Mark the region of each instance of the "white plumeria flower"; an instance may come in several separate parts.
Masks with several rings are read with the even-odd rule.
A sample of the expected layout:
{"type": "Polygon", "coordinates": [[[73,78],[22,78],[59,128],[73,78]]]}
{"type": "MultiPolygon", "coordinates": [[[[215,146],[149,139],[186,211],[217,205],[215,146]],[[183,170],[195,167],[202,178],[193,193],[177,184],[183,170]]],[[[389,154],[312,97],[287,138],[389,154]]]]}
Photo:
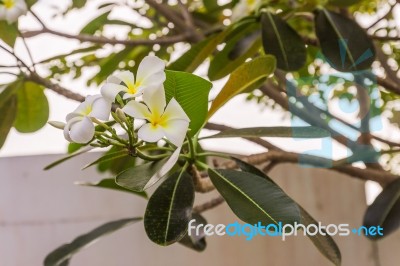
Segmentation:
{"type": "Polygon", "coordinates": [[[0,0],[0,20],[5,20],[10,24],[16,22],[21,15],[25,15],[27,13],[28,9],[26,4],[24,0],[0,0]]]}
{"type": "Polygon", "coordinates": [[[236,4],[232,11],[231,21],[237,21],[243,17],[244,17],[250,14],[260,6],[262,2],[262,0],[240,0],[240,2],[236,4]]]}
{"type": "Polygon", "coordinates": [[[113,102],[118,93],[125,92],[123,99],[133,98],[141,95],[144,90],[149,87],[157,87],[163,84],[166,78],[166,75],[164,71],[165,67],[165,62],[159,58],[155,56],[146,56],[141,62],[138,67],[136,78],[136,81],[133,73],[128,71],[124,71],[118,74],[111,76],[107,79],[107,83],[101,88],[101,95],[108,100],[113,102]]]}
{"type": "Polygon", "coordinates": [[[86,98],[84,102],[79,105],[72,113],[68,114],[66,118],[67,122],[66,126],[64,128],[64,136],[68,141],[78,143],[84,144],[88,142],[93,138],[95,131],[95,127],[91,119],[91,117],[101,120],[107,121],[109,118],[111,110],[111,102],[106,100],[100,95],[91,95],[86,98]]]}
{"type": "Polygon", "coordinates": [[[141,127],[138,132],[139,139],[149,142],[156,142],[165,136],[169,140],[178,147],[182,146],[189,124],[190,120],[178,102],[173,97],[166,107],[166,101],[164,87],[161,86],[156,88],[150,88],[144,91],[143,96],[143,100],[145,104],[134,101],[128,102],[122,109],[125,113],[135,118],[147,120],[148,122],[141,127]]]}

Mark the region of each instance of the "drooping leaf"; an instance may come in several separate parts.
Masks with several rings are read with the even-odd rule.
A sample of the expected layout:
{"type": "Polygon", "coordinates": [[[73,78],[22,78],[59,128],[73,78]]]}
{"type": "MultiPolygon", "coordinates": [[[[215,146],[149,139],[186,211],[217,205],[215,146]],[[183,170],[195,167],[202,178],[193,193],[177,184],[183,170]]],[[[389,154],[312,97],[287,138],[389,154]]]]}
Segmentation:
{"type": "Polygon", "coordinates": [[[168,69],[177,71],[194,72],[207,58],[216,48],[218,44],[222,41],[226,34],[226,32],[222,32],[214,36],[212,36],[202,41],[192,45],[192,47],[184,54],[175,61],[171,63],[168,67],[168,69]]]}
{"type": "MultiPolygon", "coordinates": [[[[206,242],[204,230],[204,227],[200,227],[200,228],[197,233],[195,228],[190,228],[192,229],[190,235],[187,231],[186,235],[178,242],[181,244],[196,251],[203,251],[205,250],[207,245],[206,242]]],[[[196,226],[200,224],[206,225],[207,223],[206,219],[202,216],[200,214],[194,213],[193,212],[191,219],[191,220],[194,219],[193,226],[196,226]]]]}
{"type": "Polygon", "coordinates": [[[227,38],[225,47],[218,53],[215,56],[210,63],[210,66],[208,72],[208,77],[212,80],[217,80],[222,78],[230,74],[241,65],[249,58],[253,57],[257,53],[261,46],[261,40],[259,30],[259,25],[256,23],[245,23],[244,25],[232,30],[227,38]]]}
{"type": "Polygon", "coordinates": [[[400,227],[400,179],[397,179],[385,187],[372,204],[368,207],[364,217],[363,225],[368,228],[374,226],[379,226],[383,228],[383,236],[378,234],[374,235],[368,233],[367,237],[373,240],[377,240],[388,235],[392,233],[400,227]]]}
{"type": "MultiPolygon", "coordinates": [[[[9,132],[13,125],[16,117],[17,107],[17,99],[16,95],[12,95],[3,105],[0,105],[0,112],[1,116],[0,123],[0,148],[3,146],[9,133],[9,132]]],[[[2,94],[0,94],[1,98],[2,94]]]]}
{"type": "Polygon", "coordinates": [[[192,136],[194,136],[204,124],[207,115],[208,105],[208,96],[213,83],[195,75],[189,73],[174,71],[166,71],[167,78],[164,84],[167,102],[172,98],[176,99],[190,119],[190,123],[189,128],[192,130],[188,133],[192,136]]]}
{"type": "Polygon", "coordinates": [[[10,24],[6,21],[5,20],[1,20],[0,23],[0,39],[6,43],[8,45],[13,48],[15,44],[16,40],[19,35],[18,31],[18,27],[17,23],[10,24]]]}
{"type": "MultiPolygon", "coordinates": [[[[108,11],[104,13],[95,18],[91,21],[85,26],[84,26],[80,32],[80,34],[87,34],[92,35],[96,33],[96,31],[102,29],[102,28],[106,22],[111,11],[108,11]]],[[[82,0],[78,0],[80,1],[82,0]]]]}
{"type": "Polygon", "coordinates": [[[265,12],[261,15],[262,35],[264,51],[268,54],[271,54],[275,56],[277,60],[277,67],[287,71],[294,71],[300,69],[305,64],[307,55],[305,45],[302,39],[296,31],[285,21],[278,16],[269,12],[265,12]]]}
{"type": "Polygon", "coordinates": [[[290,198],[275,184],[259,176],[249,173],[231,170],[219,170],[209,169],[208,172],[212,182],[216,188],[221,194],[227,202],[232,211],[243,221],[250,224],[256,224],[260,222],[263,224],[273,224],[278,225],[280,221],[283,224],[289,224],[300,223],[301,218],[299,209],[296,203],[290,198]]]}
{"type": "Polygon", "coordinates": [[[141,220],[143,218],[126,218],[128,219],[123,219],[106,223],[85,234],[78,237],[68,244],[64,244],[47,255],[44,261],[44,266],[48,266],[69,265],[64,263],[68,261],[74,254],[78,252],[82,249],[88,246],[100,238],[141,220]]]}
{"type": "Polygon", "coordinates": [[[17,116],[15,121],[14,126],[16,130],[22,133],[29,133],[34,132],[40,129],[45,126],[48,120],[49,114],[49,104],[46,96],[45,96],[43,87],[40,86],[35,83],[31,82],[25,82],[17,89],[18,105],[17,116]]]}
{"type": "Polygon", "coordinates": [[[83,186],[96,187],[101,188],[110,189],[118,191],[126,192],[140,196],[146,199],[147,199],[147,193],[145,192],[137,192],[130,190],[124,188],[116,184],[115,179],[113,178],[106,178],[108,179],[104,179],[98,182],[75,182],[75,184],[83,186]]]}
{"type": "MultiPolygon", "coordinates": [[[[331,236],[325,233],[325,235],[319,234],[313,236],[307,235],[313,243],[321,253],[323,255],[329,260],[337,266],[341,265],[341,253],[337,245],[331,236]]],[[[239,168],[243,171],[251,173],[261,177],[271,182],[276,183],[272,179],[259,169],[256,167],[235,157],[231,157],[237,164],[239,168]]],[[[301,221],[303,225],[307,226],[311,224],[318,224],[316,220],[303,208],[298,204],[297,204],[299,208],[301,217],[301,221]]]]}
{"type": "Polygon", "coordinates": [[[256,83],[272,74],[275,69],[276,63],[276,59],[272,56],[263,56],[255,59],[242,65],[234,71],[231,75],[229,79],[221,91],[214,100],[208,113],[208,119],[221,107],[228,101],[235,96],[240,93],[244,91],[251,86],[256,83]]]}
{"type": "Polygon", "coordinates": [[[19,86],[22,81],[20,80],[18,80],[8,85],[4,85],[4,89],[1,91],[0,96],[0,108],[7,104],[8,100],[14,95],[15,95],[19,86]]]}
{"type": "Polygon", "coordinates": [[[62,158],[48,165],[44,168],[44,170],[48,170],[70,159],[87,152],[94,148],[89,146],[88,147],[84,147],[62,158]]]}
{"type": "Polygon", "coordinates": [[[330,133],[318,127],[308,126],[304,127],[263,127],[247,128],[233,129],[225,130],[217,134],[205,137],[203,138],[222,138],[245,137],[279,137],[302,138],[321,138],[330,137],[330,133]]]}
{"type": "Polygon", "coordinates": [[[372,41],[364,30],[354,21],[340,14],[324,9],[319,9],[315,11],[315,22],[316,32],[322,51],[328,62],[332,67],[340,71],[346,72],[351,71],[364,70],[370,68],[375,59],[375,49],[372,41]]]}
{"type": "Polygon", "coordinates": [[[183,238],[187,231],[188,223],[191,217],[195,192],[192,178],[184,171],[180,171],[171,176],[159,186],[149,200],[144,217],[145,230],[149,238],[154,242],[160,245],[166,246],[176,242],[183,238]]]}
{"type": "Polygon", "coordinates": [[[113,153],[108,153],[102,156],[96,160],[91,163],[88,164],[81,169],[83,170],[92,166],[103,162],[112,161],[116,159],[118,159],[129,156],[128,151],[126,150],[120,150],[122,151],[111,152],[113,153]]]}
{"type": "Polygon", "coordinates": [[[147,163],[129,168],[116,176],[116,183],[121,186],[125,188],[133,191],[142,192],[150,180],[162,167],[167,161],[167,158],[159,161],[147,163]]]}

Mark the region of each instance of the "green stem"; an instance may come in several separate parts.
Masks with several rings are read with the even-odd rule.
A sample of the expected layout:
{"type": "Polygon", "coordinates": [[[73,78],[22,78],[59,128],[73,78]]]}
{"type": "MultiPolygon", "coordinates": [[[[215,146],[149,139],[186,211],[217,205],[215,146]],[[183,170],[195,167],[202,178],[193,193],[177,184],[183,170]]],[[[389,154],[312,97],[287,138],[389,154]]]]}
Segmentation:
{"type": "Polygon", "coordinates": [[[218,152],[205,152],[201,153],[198,153],[197,156],[200,157],[214,156],[217,157],[229,159],[232,157],[227,154],[218,152]]]}
{"type": "Polygon", "coordinates": [[[190,158],[192,162],[194,162],[196,157],[196,152],[194,146],[193,141],[189,135],[187,135],[188,144],[189,146],[190,158]]]}
{"type": "Polygon", "coordinates": [[[136,153],[138,157],[144,160],[151,161],[158,161],[165,158],[169,156],[171,154],[165,154],[153,156],[149,155],[144,153],[138,149],[136,149],[136,153]]]}

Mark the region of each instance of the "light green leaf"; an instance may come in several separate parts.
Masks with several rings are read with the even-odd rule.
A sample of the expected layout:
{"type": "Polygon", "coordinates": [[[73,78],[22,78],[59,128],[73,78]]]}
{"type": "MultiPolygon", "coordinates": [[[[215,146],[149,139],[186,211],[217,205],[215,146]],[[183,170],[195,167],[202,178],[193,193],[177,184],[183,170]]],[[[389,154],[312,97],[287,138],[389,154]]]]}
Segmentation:
{"type": "Polygon", "coordinates": [[[266,78],[271,75],[274,71],[276,67],[276,59],[272,56],[263,56],[255,59],[242,65],[234,71],[231,75],[229,79],[221,91],[214,100],[208,113],[208,119],[221,107],[228,101],[235,96],[253,85],[261,80],[266,78]]]}
{"type": "Polygon", "coordinates": [[[273,224],[278,225],[280,221],[283,224],[301,223],[300,211],[296,203],[289,197],[275,184],[257,175],[249,173],[231,170],[219,170],[209,169],[208,172],[212,182],[216,188],[221,194],[227,202],[232,211],[243,221],[250,224],[256,224],[260,222],[263,224],[273,224]]]}
{"type": "Polygon", "coordinates": [[[68,244],[64,244],[47,255],[44,261],[44,266],[48,266],[69,265],[65,264],[74,254],[78,252],[82,249],[92,244],[100,238],[141,220],[143,218],[126,218],[128,219],[123,219],[106,223],[85,234],[78,237],[68,244]]]}
{"type": "MultiPolygon", "coordinates": [[[[4,145],[5,141],[10,130],[14,122],[16,117],[17,107],[17,99],[16,95],[11,95],[8,99],[3,105],[0,105],[0,112],[1,116],[0,123],[0,148],[4,145]]],[[[2,97],[4,92],[0,94],[0,98],[2,97]]]]}
{"type": "Polygon", "coordinates": [[[0,20],[0,39],[2,40],[8,45],[13,48],[15,44],[16,40],[19,35],[18,31],[18,27],[17,23],[11,24],[4,20],[0,20]]]}
{"type": "Polygon", "coordinates": [[[44,170],[48,170],[70,159],[77,156],[87,152],[92,149],[94,148],[92,147],[84,147],[80,149],[58,160],[48,165],[44,168],[44,170]]]}
{"type": "Polygon", "coordinates": [[[188,223],[191,217],[195,193],[192,177],[183,170],[172,175],[163,183],[156,190],[149,200],[144,217],[145,230],[150,240],[160,245],[165,246],[169,245],[178,241],[184,237],[187,231],[188,223]]]}
{"type": "Polygon", "coordinates": [[[116,183],[114,178],[106,178],[108,179],[104,179],[98,182],[75,182],[76,185],[87,186],[92,187],[96,187],[101,188],[114,190],[119,191],[126,192],[140,196],[146,199],[148,198],[146,192],[137,192],[130,190],[126,189],[122,187],[117,184],[116,183]]]}
{"type": "Polygon", "coordinates": [[[202,139],[211,138],[224,138],[243,137],[241,138],[250,137],[275,137],[306,138],[321,138],[330,137],[330,133],[320,128],[311,126],[304,127],[261,127],[249,128],[231,129],[223,131],[217,134],[205,137],[202,139]]]}
{"type": "Polygon", "coordinates": [[[35,83],[31,82],[23,82],[17,91],[18,101],[18,106],[17,117],[14,126],[16,130],[22,133],[29,133],[34,132],[40,129],[45,126],[48,120],[49,114],[49,104],[46,96],[45,96],[43,87],[42,87],[35,83]]]}
{"type": "Polygon", "coordinates": [[[167,102],[172,98],[176,99],[190,119],[190,123],[189,128],[192,130],[188,133],[192,136],[194,136],[204,124],[207,115],[208,105],[208,96],[213,83],[195,75],[189,73],[174,71],[168,71],[167,69],[166,74],[167,78],[164,84],[167,102]]]}
{"type": "Polygon", "coordinates": [[[80,32],[80,34],[85,34],[92,35],[96,33],[96,31],[102,29],[102,28],[107,21],[108,19],[108,15],[109,15],[111,11],[109,11],[100,15],[91,21],[85,26],[84,26],[80,32]]]}

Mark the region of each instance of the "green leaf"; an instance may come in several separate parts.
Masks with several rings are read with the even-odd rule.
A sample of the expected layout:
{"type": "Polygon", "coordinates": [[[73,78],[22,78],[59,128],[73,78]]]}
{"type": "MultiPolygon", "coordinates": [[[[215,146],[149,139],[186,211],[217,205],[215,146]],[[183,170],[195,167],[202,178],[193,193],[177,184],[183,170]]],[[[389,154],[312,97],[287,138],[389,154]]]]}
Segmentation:
{"type": "Polygon", "coordinates": [[[206,119],[208,107],[208,97],[212,84],[208,81],[202,78],[192,74],[183,72],[171,71],[166,70],[166,74],[167,78],[164,84],[167,102],[172,98],[176,99],[190,119],[190,123],[189,128],[192,130],[188,133],[193,137],[203,125],[206,119]]]}
{"type": "Polygon", "coordinates": [[[195,193],[192,177],[185,172],[185,170],[182,170],[174,174],[159,186],[149,200],[144,217],[145,230],[150,240],[160,245],[166,246],[176,242],[183,238],[187,231],[188,223],[191,217],[195,193]]]}
{"type": "Polygon", "coordinates": [[[278,16],[274,15],[269,12],[266,12],[261,15],[262,35],[264,51],[275,56],[277,61],[277,67],[287,71],[294,71],[299,69],[306,63],[307,54],[305,45],[302,39],[296,31],[285,21],[278,16]]]}
{"type": "Polygon", "coordinates": [[[116,176],[116,182],[118,185],[130,190],[140,192],[144,191],[146,186],[150,180],[161,168],[166,162],[169,159],[168,158],[155,162],[147,163],[129,168],[116,176]]]}
{"type": "MultiPolygon", "coordinates": [[[[20,80],[18,80],[8,85],[4,85],[4,89],[1,91],[0,96],[0,108],[7,104],[7,102],[10,98],[16,94],[18,88],[22,81],[20,80]]],[[[1,87],[3,87],[2,85],[1,87]]]]}
{"type": "Polygon", "coordinates": [[[18,101],[18,108],[16,120],[14,124],[15,129],[22,133],[29,133],[34,132],[40,129],[45,126],[48,120],[49,114],[49,104],[46,96],[45,96],[43,87],[35,83],[31,82],[23,82],[17,91],[18,101]]]}
{"type": "Polygon", "coordinates": [[[113,153],[108,153],[102,156],[96,160],[91,163],[88,164],[82,168],[82,170],[86,169],[92,166],[103,162],[112,161],[116,159],[118,159],[129,156],[128,151],[126,150],[119,150],[121,151],[111,152],[113,153]]]}
{"type": "Polygon", "coordinates": [[[329,0],[328,2],[333,5],[341,7],[345,7],[353,5],[361,1],[362,0],[329,0]]]}
{"type": "MultiPolygon", "coordinates": [[[[205,250],[207,245],[206,242],[204,230],[204,227],[200,227],[200,229],[196,233],[196,228],[192,228],[191,234],[186,233],[186,235],[178,242],[181,244],[196,251],[203,251],[205,250]]],[[[202,216],[200,214],[194,213],[193,212],[191,219],[193,219],[196,221],[192,223],[195,227],[200,224],[206,225],[207,223],[206,219],[202,216]]]]}
{"type": "Polygon", "coordinates": [[[58,160],[48,165],[44,168],[44,170],[48,170],[70,159],[77,156],[87,152],[92,149],[94,149],[91,147],[84,147],[80,149],[58,160]]]}
{"type": "Polygon", "coordinates": [[[266,78],[274,72],[276,65],[276,59],[272,56],[263,56],[255,59],[242,65],[234,71],[231,75],[229,79],[221,91],[214,100],[208,113],[208,119],[221,107],[228,101],[235,96],[240,93],[244,91],[253,85],[261,80],[266,78]]]}
{"type": "Polygon", "coordinates": [[[220,79],[230,74],[241,65],[249,58],[253,57],[259,50],[261,46],[261,40],[259,30],[259,25],[255,23],[245,23],[244,25],[239,27],[231,32],[225,46],[222,51],[216,54],[216,55],[210,63],[210,66],[208,72],[208,76],[212,81],[220,79]]]}
{"type": "Polygon", "coordinates": [[[299,209],[296,203],[290,198],[275,184],[259,176],[249,173],[231,170],[219,170],[209,169],[208,173],[214,185],[224,198],[234,213],[243,221],[250,224],[256,224],[260,222],[263,224],[279,224],[280,221],[283,224],[289,224],[300,223],[301,218],[299,209]]]}
{"type": "Polygon", "coordinates": [[[113,178],[106,178],[108,179],[104,179],[98,182],[75,182],[76,186],[77,185],[85,186],[102,188],[109,189],[119,191],[126,192],[140,196],[146,199],[148,198],[146,192],[137,192],[130,190],[124,188],[116,184],[115,179],[113,178]]]}
{"type": "Polygon", "coordinates": [[[330,133],[318,127],[307,126],[305,127],[262,127],[248,128],[232,129],[226,130],[214,135],[204,137],[204,139],[209,138],[219,138],[248,137],[279,137],[284,138],[288,137],[293,138],[321,138],[330,137],[330,133]]]}
{"type": "MultiPolygon", "coordinates": [[[[0,123],[0,148],[3,146],[5,142],[9,132],[14,122],[16,117],[17,107],[17,96],[13,95],[2,105],[0,105],[0,112],[1,116],[0,123]]],[[[0,98],[2,97],[4,92],[0,94],[0,98]]]]}
{"type": "Polygon", "coordinates": [[[88,0],[72,0],[72,4],[73,8],[77,8],[79,9],[85,6],[85,5],[87,1],[88,0]]]}
{"type": "Polygon", "coordinates": [[[226,30],[224,32],[208,38],[202,41],[192,45],[192,47],[184,54],[175,61],[171,63],[168,67],[168,69],[178,71],[190,72],[194,72],[207,58],[215,50],[217,46],[224,38],[226,34],[226,30]]]}
{"type": "Polygon", "coordinates": [[[396,179],[396,180],[387,185],[370,206],[368,207],[364,217],[363,225],[368,228],[372,226],[381,226],[383,229],[383,236],[379,235],[367,235],[367,237],[373,240],[376,240],[386,236],[392,233],[400,227],[400,179],[396,179]]]}
{"type": "MultiPolygon", "coordinates": [[[[113,160],[103,161],[98,164],[97,168],[100,172],[104,172],[108,171],[113,174],[115,175],[135,165],[136,159],[136,157],[128,156],[123,156],[125,157],[115,158],[113,160]]],[[[122,152],[126,149],[124,148],[116,146],[115,146],[105,153],[105,155],[117,152],[122,152]]]]}
{"type": "MultiPolygon", "coordinates": [[[[307,235],[310,239],[317,248],[325,257],[336,265],[341,265],[341,253],[338,247],[332,237],[327,234],[324,235],[318,234],[314,236],[307,235]]],[[[251,173],[261,177],[275,184],[273,180],[258,168],[235,157],[231,157],[237,164],[239,168],[243,171],[251,173]]],[[[299,208],[301,217],[301,221],[303,225],[307,226],[311,224],[318,224],[316,220],[303,208],[298,204],[297,204],[299,208]]]]}
{"type": "Polygon", "coordinates": [[[85,26],[84,26],[80,32],[80,34],[85,34],[92,35],[96,33],[96,31],[102,29],[102,28],[107,21],[108,19],[108,15],[109,15],[111,11],[109,11],[100,15],[91,21],[85,26]]]}
{"type": "Polygon", "coordinates": [[[4,20],[1,20],[0,23],[0,39],[2,40],[8,45],[13,48],[15,44],[17,37],[19,36],[18,27],[17,23],[11,24],[4,20]]]}
{"type": "Polygon", "coordinates": [[[78,237],[68,244],[64,244],[47,255],[44,261],[44,266],[48,266],[65,265],[65,261],[67,261],[77,252],[93,243],[101,237],[102,237],[141,220],[143,218],[126,218],[128,219],[123,219],[106,223],[85,234],[78,237]]]}
{"type": "Polygon", "coordinates": [[[320,9],[316,11],[315,20],[316,34],[319,40],[322,52],[331,66],[336,69],[344,72],[362,70],[370,68],[375,59],[375,49],[372,41],[364,30],[354,21],[340,14],[329,11],[325,9],[320,9]]]}

